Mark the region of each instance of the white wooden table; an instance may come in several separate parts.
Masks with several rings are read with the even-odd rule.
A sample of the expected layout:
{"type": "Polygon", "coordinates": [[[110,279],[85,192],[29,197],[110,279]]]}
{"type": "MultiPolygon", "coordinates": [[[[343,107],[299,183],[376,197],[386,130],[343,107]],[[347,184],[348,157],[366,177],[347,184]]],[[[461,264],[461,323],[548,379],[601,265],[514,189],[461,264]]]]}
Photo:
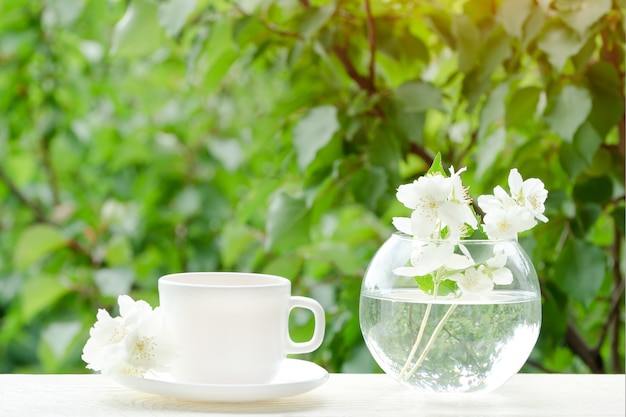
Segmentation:
{"type": "Polygon", "coordinates": [[[129,390],[100,375],[40,375],[0,374],[0,417],[57,416],[85,417],[146,416],[197,416],[201,414],[232,416],[337,416],[374,417],[483,416],[537,416],[598,417],[602,416],[625,417],[625,375],[575,375],[519,374],[501,388],[489,394],[452,396],[425,396],[402,387],[386,375],[358,374],[332,374],[325,384],[313,391],[293,397],[254,403],[237,404],[188,402],[129,390]]]}

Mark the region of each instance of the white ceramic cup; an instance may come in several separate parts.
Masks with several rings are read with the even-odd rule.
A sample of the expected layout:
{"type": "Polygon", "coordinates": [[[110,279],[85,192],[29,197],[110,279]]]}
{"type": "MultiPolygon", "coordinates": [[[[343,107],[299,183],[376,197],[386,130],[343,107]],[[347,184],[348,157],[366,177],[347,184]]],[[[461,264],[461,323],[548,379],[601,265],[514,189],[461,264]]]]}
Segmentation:
{"type": "Polygon", "coordinates": [[[318,302],[308,297],[291,296],[291,284],[288,279],[271,275],[248,273],[199,272],[171,274],[161,277],[158,282],[160,304],[180,353],[172,366],[172,376],[178,382],[209,384],[261,384],[270,382],[278,372],[287,354],[307,353],[317,349],[323,341],[325,325],[324,310],[318,302]],[[315,326],[312,338],[306,342],[294,342],[289,335],[288,325],[290,311],[294,308],[309,309],[314,314],[315,326]]]}

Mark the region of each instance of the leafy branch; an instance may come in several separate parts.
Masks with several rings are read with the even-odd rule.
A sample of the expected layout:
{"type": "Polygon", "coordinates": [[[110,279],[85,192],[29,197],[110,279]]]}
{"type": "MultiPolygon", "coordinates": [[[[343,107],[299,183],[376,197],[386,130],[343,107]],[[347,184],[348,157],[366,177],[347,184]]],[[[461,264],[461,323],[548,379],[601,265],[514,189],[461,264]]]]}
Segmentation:
{"type": "Polygon", "coordinates": [[[18,199],[21,204],[27,208],[32,212],[34,217],[37,222],[48,223],[49,221],[41,205],[35,202],[30,200],[16,185],[7,174],[0,164],[0,179],[7,187],[11,193],[13,195],[18,199]]]}

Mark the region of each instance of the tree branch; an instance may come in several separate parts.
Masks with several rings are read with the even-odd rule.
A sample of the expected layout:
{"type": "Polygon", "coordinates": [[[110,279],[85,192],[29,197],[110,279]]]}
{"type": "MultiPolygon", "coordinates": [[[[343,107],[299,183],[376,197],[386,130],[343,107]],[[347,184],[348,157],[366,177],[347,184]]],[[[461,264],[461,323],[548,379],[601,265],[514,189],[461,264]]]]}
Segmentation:
{"type": "Polygon", "coordinates": [[[357,83],[361,89],[365,90],[370,95],[376,92],[374,85],[370,82],[369,78],[362,76],[355,67],[352,62],[348,57],[347,48],[341,47],[337,45],[332,46],[332,50],[344,67],[349,77],[357,83]]]}
{"type": "Polygon", "coordinates": [[[603,361],[601,356],[597,350],[590,348],[586,342],[571,323],[568,323],[565,335],[565,339],[568,346],[569,346],[573,353],[580,357],[584,363],[588,366],[592,373],[605,373],[603,361]]]}
{"type": "Polygon", "coordinates": [[[410,147],[409,152],[414,154],[418,156],[429,166],[431,166],[434,160],[434,156],[433,156],[423,147],[418,144],[414,143],[411,143],[410,147]]]}
{"type": "MultiPolygon", "coordinates": [[[[612,270],[614,281],[614,287],[610,303],[609,312],[606,319],[601,329],[597,344],[595,348],[598,352],[604,343],[610,329],[614,330],[610,348],[611,356],[611,367],[614,372],[623,372],[623,364],[620,358],[620,343],[619,334],[621,326],[620,317],[620,309],[623,305],[623,299],[625,284],[624,278],[622,276],[620,268],[620,257],[622,249],[622,238],[616,238],[613,243],[612,250],[613,263],[612,270]]],[[[614,232],[615,236],[619,236],[620,231],[617,225],[614,225],[614,232]]]]}
{"type": "Polygon", "coordinates": [[[42,207],[38,204],[29,200],[19,189],[6,173],[0,165],[0,180],[8,187],[10,192],[25,206],[32,212],[37,222],[47,223],[48,220],[44,212],[42,207]]]}
{"type": "MultiPolygon", "coordinates": [[[[36,223],[42,223],[56,225],[56,223],[48,218],[43,209],[40,205],[32,201],[24,195],[6,173],[0,165],[0,181],[4,183],[12,194],[17,198],[22,205],[28,208],[28,210],[32,212],[36,223]]],[[[95,263],[90,250],[74,239],[71,239],[66,242],[66,246],[75,252],[88,258],[90,262],[95,263]]]]}
{"type": "Polygon", "coordinates": [[[53,166],[50,154],[50,146],[53,136],[53,131],[49,131],[43,138],[42,141],[42,157],[43,167],[46,173],[51,191],[53,202],[55,206],[60,204],[60,198],[58,185],[56,173],[53,166]]]}

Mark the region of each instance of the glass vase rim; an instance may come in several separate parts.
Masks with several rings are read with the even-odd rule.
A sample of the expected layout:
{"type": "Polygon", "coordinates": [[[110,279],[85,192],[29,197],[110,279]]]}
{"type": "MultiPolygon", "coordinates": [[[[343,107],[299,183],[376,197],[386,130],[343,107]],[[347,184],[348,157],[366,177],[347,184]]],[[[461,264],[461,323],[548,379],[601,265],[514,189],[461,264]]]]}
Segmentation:
{"type": "Polygon", "coordinates": [[[403,240],[417,241],[424,242],[436,243],[467,244],[489,244],[512,243],[519,243],[517,239],[513,238],[499,239],[495,240],[487,239],[470,239],[472,238],[464,239],[460,238],[456,239],[441,239],[425,238],[412,236],[402,232],[396,231],[391,235],[398,237],[403,240]]]}

